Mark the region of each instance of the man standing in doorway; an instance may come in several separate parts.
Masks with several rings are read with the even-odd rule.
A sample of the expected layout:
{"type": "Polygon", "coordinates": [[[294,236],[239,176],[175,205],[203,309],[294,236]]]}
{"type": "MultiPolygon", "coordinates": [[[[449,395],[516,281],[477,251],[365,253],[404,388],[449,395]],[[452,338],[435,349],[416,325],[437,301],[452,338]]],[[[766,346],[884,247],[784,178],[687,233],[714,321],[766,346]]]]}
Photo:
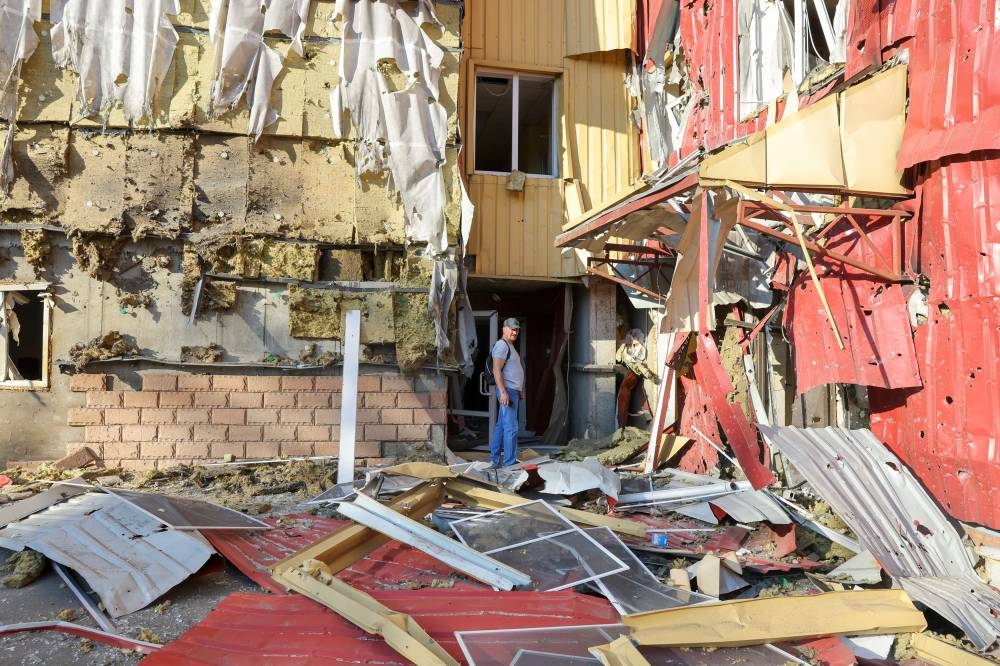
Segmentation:
{"type": "Polygon", "coordinates": [[[517,459],[519,420],[518,422],[518,405],[524,397],[524,372],[521,359],[515,347],[520,331],[520,324],[518,319],[512,317],[504,320],[501,339],[496,342],[491,351],[491,358],[496,387],[496,394],[500,407],[491,442],[490,451],[492,468],[509,467],[515,464],[517,459]]]}

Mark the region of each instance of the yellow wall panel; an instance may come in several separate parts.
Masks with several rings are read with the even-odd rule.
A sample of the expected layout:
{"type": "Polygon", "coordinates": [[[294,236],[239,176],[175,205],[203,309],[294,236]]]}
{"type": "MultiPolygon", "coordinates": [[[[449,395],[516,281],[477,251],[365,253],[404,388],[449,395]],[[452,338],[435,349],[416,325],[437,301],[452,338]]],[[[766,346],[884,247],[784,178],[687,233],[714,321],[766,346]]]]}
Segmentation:
{"type": "Polygon", "coordinates": [[[595,52],[629,49],[632,43],[634,20],[636,13],[635,0],[571,0],[566,4],[565,23],[566,46],[565,55],[570,56],[595,52]]]}

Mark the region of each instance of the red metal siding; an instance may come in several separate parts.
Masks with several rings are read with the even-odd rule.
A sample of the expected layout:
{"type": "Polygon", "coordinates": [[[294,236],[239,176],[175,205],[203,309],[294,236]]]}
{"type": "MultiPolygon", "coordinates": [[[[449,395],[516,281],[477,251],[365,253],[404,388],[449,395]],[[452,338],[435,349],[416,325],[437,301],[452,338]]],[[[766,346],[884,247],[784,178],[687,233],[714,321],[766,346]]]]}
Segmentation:
{"type": "MultiPolygon", "coordinates": [[[[151,666],[222,664],[233,666],[304,664],[378,664],[384,666],[402,666],[409,663],[377,636],[369,635],[318,603],[299,595],[280,596],[239,593],[229,596],[199,624],[142,662],[151,666]]],[[[569,592],[514,592],[498,593],[491,591],[419,590],[371,593],[376,599],[391,609],[411,615],[452,656],[465,663],[453,633],[460,631],[617,623],[619,616],[605,600],[569,592]]]]}
{"type": "Polygon", "coordinates": [[[950,155],[963,154],[997,147],[997,136],[1000,131],[1000,69],[996,66],[1000,57],[1000,0],[957,2],[950,0],[926,0],[931,8],[920,13],[916,20],[916,36],[911,46],[910,87],[910,104],[903,147],[899,156],[899,167],[908,167],[950,155]]]}

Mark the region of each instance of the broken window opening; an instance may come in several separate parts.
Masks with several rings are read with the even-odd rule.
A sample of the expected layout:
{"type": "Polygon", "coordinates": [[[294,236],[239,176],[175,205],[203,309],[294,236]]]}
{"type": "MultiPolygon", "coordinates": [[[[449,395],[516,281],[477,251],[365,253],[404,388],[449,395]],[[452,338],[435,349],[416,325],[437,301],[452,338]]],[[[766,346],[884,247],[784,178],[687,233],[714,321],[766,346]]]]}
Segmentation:
{"type": "Polygon", "coordinates": [[[842,0],[739,0],[739,92],[741,118],[746,118],[785,93],[785,74],[789,72],[793,86],[798,86],[806,80],[810,72],[829,63],[839,63],[845,60],[844,45],[846,26],[846,2],[842,0]]]}
{"type": "Polygon", "coordinates": [[[0,388],[32,389],[48,387],[48,347],[50,316],[50,295],[46,292],[47,284],[21,285],[0,285],[0,365],[0,388]]]}
{"type": "Polygon", "coordinates": [[[475,169],[477,173],[506,174],[516,170],[535,177],[557,177],[557,113],[554,77],[505,72],[482,72],[476,75],[475,102],[475,169]]]}

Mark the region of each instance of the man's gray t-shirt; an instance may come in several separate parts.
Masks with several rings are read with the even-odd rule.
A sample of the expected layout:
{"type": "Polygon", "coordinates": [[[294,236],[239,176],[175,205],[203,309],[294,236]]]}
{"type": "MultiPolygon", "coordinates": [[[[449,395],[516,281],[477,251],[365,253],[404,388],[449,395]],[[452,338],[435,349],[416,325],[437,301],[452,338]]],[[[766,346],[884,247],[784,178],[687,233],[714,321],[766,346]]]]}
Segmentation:
{"type": "Polygon", "coordinates": [[[501,339],[496,342],[492,349],[491,354],[492,358],[502,360],[507,359],[502,372],[505,387],[509,390],[519,391],[523,388],[524,380],[524,373],[520,357],[516,349],[513,345],[509,345],[505,340],[501,339]]]}

